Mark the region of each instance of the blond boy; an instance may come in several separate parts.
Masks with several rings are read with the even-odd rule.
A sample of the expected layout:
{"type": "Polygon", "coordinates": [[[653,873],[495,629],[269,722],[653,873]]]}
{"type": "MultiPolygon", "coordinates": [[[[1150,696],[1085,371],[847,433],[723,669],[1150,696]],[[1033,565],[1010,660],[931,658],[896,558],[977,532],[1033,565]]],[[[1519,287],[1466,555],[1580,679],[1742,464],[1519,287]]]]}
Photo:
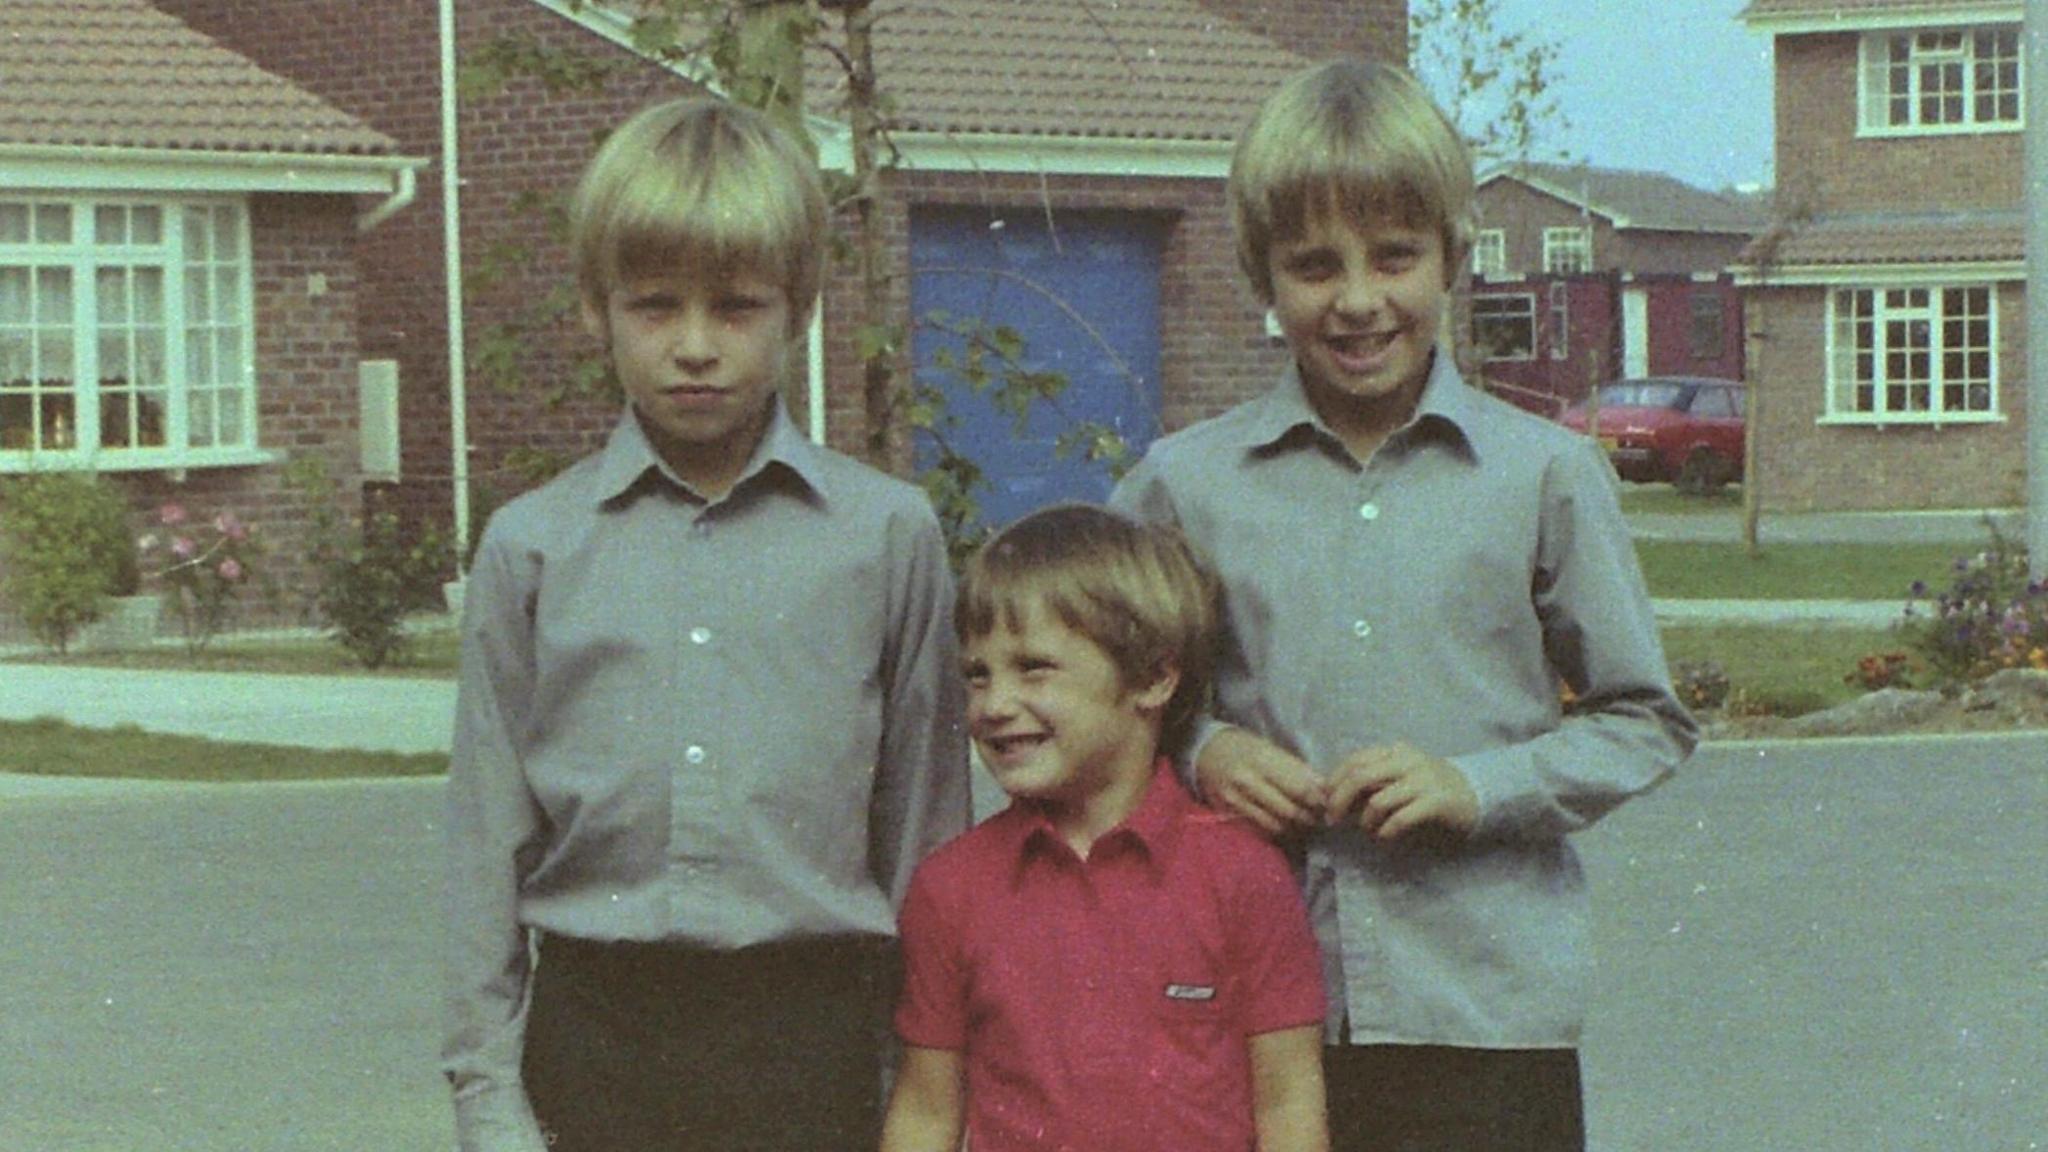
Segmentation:
{"type": "Polygon", "coordinates": [[[702,98],[650,107],[618,129],[588,167],[572,206],[574,256],[586,323],[605,348],[628,403],[605,448],[492,517],[471,571],[449,796],[449,1025],[444,1050],[462,1148],[482,1150],[871,1149],[879,1120],[878,1024],[894,902],[923,853],[965,825],[966,785],[946,556],[935,518],[919,491],[809,443],[779,405],[777,388],[818,289],[826,207],[806,155],[755,112],[702,98]]]}
{"type": "Polygon", "coordinates": [[[1229,187],[1243,271],[1284,335],[1291,361],[1273,392],[1157,443],[1112,499],[1147,518],[1178,523],[1219,566],[1230,626],[1218,672],[1219,730],[1207,728],[1192,772],[1207,802],[1299,843],[1330,999],[1326,1061],[1333,1146],[1342,1149],[1582,1149],[1584,1136],[1577,1050],[1588,967],[1584,881],[1567,836],[1664,778],[1692,749],[1696,729],[1674,697],[1610,471],[1597,446],[1467,387],[1437,337],[1471,237],[1473,168],[1458,134],[1410,75],[1390,66],[1341,61],[1306,71],[1273,94],[1238,142],[1229,187]]]}
{"type": "Polygon", "coordinates": [[[1322,993],[1314,943],[1285,858],[1246,827],[1194,805],[1160,753],[1203,705],[1215,619],[1214,583],[1174,532],[1141,526],[1107,510],[1067,505],[1032,514],[1003,531],[973,559],[963,576],[958,612],[972,738],[1012,805],[932,856],[917,872],[902,915],[906,982],[895,1022],[906,1049],[885,1127],[884,1152],[956,1152],[964,1129],[974,1152],[1310,1152],[1327,1148],[1319,1060],[1322,993]]]}

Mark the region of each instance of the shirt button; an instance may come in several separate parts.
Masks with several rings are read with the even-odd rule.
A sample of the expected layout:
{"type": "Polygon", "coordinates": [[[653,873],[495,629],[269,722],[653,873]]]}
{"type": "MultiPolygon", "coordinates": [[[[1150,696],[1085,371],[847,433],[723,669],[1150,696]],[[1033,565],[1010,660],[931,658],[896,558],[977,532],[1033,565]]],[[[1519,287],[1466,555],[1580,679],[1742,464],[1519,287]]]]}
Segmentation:
{"type": "Polygon", "coordinates": [[[1375,502],[1366,502],[1359,507],[1359,515],[1362,520],[1369,522],[1377,520],[1380,514],[1380,510],[1375,502]]]}
{"type": "Polygon", "coordinates": [[[694,765],[702,764],[706,760],[707,753],[701,746],[691,745],[684,751],[684,758],[687,763],[694,765]]]}
{"type": "Polygon", "coordinates": [[[707,644],[713,638],[710,629],[701,626],[690,629],[689,640],[694,644],[701,645],[707,644]]]}
{"type": "Polygon", "coordinates": [[[1372,631],[1372,627],[1368,621],[1361,619],[1354,622],[1352,629],[1355,635],[1359,638],[1363,639],[1369,637],[1372,631]]]}

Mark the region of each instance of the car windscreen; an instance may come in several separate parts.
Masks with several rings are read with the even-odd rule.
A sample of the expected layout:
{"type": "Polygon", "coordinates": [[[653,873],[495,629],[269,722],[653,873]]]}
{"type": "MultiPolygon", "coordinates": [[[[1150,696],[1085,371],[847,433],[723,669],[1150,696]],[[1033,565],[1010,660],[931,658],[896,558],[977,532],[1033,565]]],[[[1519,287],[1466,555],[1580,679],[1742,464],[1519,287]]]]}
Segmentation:
{"type": "Polygon", "coordinates": [[[1684,386],[1676,383],[1653,381],[1634,381],[1605,385],[1599,389],[1599,401],[1602,407],[1629,407],[1664,408],[1676,406],[1684,386]]]}

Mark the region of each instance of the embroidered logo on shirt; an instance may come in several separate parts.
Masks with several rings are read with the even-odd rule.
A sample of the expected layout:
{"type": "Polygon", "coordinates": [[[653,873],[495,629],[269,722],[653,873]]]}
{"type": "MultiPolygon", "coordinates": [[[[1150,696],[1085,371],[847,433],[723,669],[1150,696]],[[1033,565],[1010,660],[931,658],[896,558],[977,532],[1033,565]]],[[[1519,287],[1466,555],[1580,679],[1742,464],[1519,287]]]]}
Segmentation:
{"type": "Polygon", "coordinates": [[[1200,985],[1176,983],[1169,983],[1165,988],[1165,996],[1171,1000],[1204,1002],[1213,1000],[1216,996],[1216,988],[1211,985],[1200,985]]]}

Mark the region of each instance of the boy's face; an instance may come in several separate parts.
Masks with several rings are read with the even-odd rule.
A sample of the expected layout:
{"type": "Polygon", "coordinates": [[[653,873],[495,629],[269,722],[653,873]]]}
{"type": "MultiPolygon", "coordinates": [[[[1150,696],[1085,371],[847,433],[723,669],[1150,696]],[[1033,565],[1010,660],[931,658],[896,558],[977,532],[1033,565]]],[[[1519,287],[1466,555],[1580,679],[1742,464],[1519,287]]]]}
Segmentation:
{"type": "Polygon", "coordinates": [[[1011,628],[999,617],[993,631],[964,643],[963,665],[968,686],[968,728],[992,776],[1011,796],[1041,801],[1083,820],[1096,807],[1148,782],[1156,753],[1160,713],[1178,681],[1170,674],[1151,686],[1127,690],[1113,661],[1101,647],[1034,603],[1011,628]]]}
{"type": "Polygon", "coordinates": [[[1305,234],[1275,243],[1269,254],[1275,317],[1295,358],[1312,404],[1338,428],[1363,426],[1387,432],[1409,418],[1426,380],[1447,296],[1445,255],[1438,231],[1381,224],[1362,230],[1332,211],[1314,217],[1305,234]]]}
{"type": "Polygon", "coordinates": [[[708,283],[680,274],[633,278],[614,287],[600,312],[587,308],[586,321],[607,344],[620,382],[656,452],[684,479],[722,492],[744,467],[765,427],[791,339],[789,299],[778,281],[744,271],[719,282],[708,283]]]}

